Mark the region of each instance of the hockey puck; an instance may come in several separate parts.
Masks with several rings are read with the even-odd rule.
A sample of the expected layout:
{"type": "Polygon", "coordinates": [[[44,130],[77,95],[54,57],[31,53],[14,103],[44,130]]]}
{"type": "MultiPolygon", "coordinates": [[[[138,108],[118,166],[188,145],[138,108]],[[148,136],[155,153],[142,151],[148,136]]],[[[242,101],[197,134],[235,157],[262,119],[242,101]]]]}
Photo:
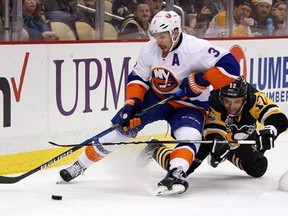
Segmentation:
{"type": "Polygon", "coordinates": [[[54,200],[62,200],[62,196],[58,195],[52,195],[51,199],[52,198],[54,200]]]}

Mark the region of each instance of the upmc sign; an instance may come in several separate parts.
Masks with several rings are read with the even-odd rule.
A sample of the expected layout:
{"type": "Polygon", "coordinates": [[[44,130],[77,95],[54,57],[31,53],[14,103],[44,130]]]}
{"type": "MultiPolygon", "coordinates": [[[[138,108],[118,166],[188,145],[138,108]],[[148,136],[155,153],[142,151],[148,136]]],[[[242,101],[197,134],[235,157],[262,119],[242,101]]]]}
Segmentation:
{"type": "MultiPolygon", "coordinates": [[[[67,142],[67,137],[74,138],[79,131],[81,137],[85,137],[85,132],[89,130],[100,131],[106,127],[116,110],[123,105],[128,74],[135,63],[140,49],[144,43],[131,43],[121,43],[57,44],[33,44],[0,46],[0,56],[1,60],[0,69],[0,123],[0,143],[5,143],[12,138],[21,139],[21,145],[29,144],[29,147],[34,142],[37,147],[43,138],[43,143],[47,143],[47,138],[52,133],[63,134],[63,141],[67,142]]],[[[283,47],[288,47],[288,40],[277,40],[254,40],[212,41],[213,44],[230,50],[240,63],[242,73],[253,86],[264,92],[271,98],[288,114],[287,100],[288,84],[288,57],[283,47]]],[[[161,127],[152,132],[158,131],[161,127]]]]}
{"type": "MultiPolygon", "coordinates": [[[[109,110],[108,101],[112,102],[113,106],[113,110],[117,110],[119,105],[123,103],[125,92],[120,96],[127,81],[127,76],[134,63],[142,44],[133,45],[129,44],[117,44],[120,48],[121,52],[108,52],[107,48],[107,44],[94,44],[96,51],[98,47],[105,45],[107,52],[95,52],[94,49],[85,48],[79,49],[81,45],[76,49],[69,47],[70,53],[67,52],[68,49],[62,49],[60,53],[57,51],[61,46],[54,48],[53,45],[47,45],[51,51],[55,50],[56,55],[47,56],[47,63],[38,67],[37,57],[41,49],[30,49],[29,45],[24,46],[27,51],[21,56],[22,60],[17,61],[18,67],[12,76],[2,69],[0,80],[0,90],[3,95],[3,108],[2,113],[3,123],[3,127],[11,127],[11,122],[12,114],[11,106],[21,103],[21,97],[25,97],[25,92],[32,84],[25,80],[27,76],[34,77],[33,82],[38,82],[33,73],[42,73],[41,77],[50,92],[55,92],[54,97],[51,99],[56,101],[57,111],[64,116],[72,116],[80,107],[81,113],[87,113],[92,112],[95,108],[95,104],[102,104],[98,110],[103,111],[109,110]],[[127,46],[134,47],[131,52],[123,53],[127,46]],[[79,58],[84,55],[78,51],[85,50],[85,58],[79,58]],[[52,85],[48,84],[48,80],[52,80],[52,85]],[[95,91],[98,97],[92,96],[95,91]],[[29,71],[25,73],[29,64],[29,71]],[[68,57],[72,52],[73,56],[68,57]],[[109,92],[112,93],[109,99],[109,92]],[[55,89],[50,89],[53,85],[55,89]]],[[[241,68],[241,72],[246,78],[248,82],[261,91],[266,92],[269,97],[278,103],[284,103],[288,101],[288,93],[287,89],[288,85],[287,77],[288,73],[288,56],[274,55],[270,52],[268,57],[262,50],[253,48],[263,46],[263,42],[254,40],[252,46],[244,44],[252,41],[242,41],[239,44],[231,46],[231,42],[225,41],[224,45],[229,48],[231,52],[238,60],[241,68]]],[[[9,72],[14,69],[9,69],[9,67],[14,67],[16,63],[10,62],[15,56],[12,57],[8,55],[1,57],[9,72]]],[[[219,46],[223,46],[223,40],[220,45],[216,40],[214,43],[219,46]]],[[[116,44],[112,44],[108,47],[114,47],[116,44]]],[[[35,101],[29,104],[33,105],[35,101]]],[[[4,51],[2,53],[8,53],[4,51]]]]}
{"type": "MultiPolygon", "coordinates": [[[[67,116],[72,115],[78,107],[79,101],[79,95],[82,91],[84,95],[84,102],[83,113],[93,112],[92,111],[91,103],[95,102],[99,103],[99,101],[95,101],[97,98],[93,101],[90,95],[100,86],[101,82],[104,82],[104,98],[103,105],[100,111],[104,111],[108,110],[107,103],[107,99],[108,89],[111,89],[113,98],[114,108],[117,109],[118,107],[120,93],[125,87],[127,83],[127,78],[129,71],[129,65],[130,57],[124,57],[122,66],[121,71],[117,69],[117,74],[113,68],[112,59],[108,57],[100,60],[96,58],[82,59],[72,59],[73,63],[71,62],[64,62],[64,60],[54,60],[56,78],[55,76],[56,88],[55,87],[56,96],[57,108],[62,115],[67,116]],[[74,87],[73,85],[69,87],[65,84],[68,80],[64,78],[63,64],[71,64],[71,63],[75,66],[74,70],[70,71],[69,76],[69,80],[73,79],[74,87]],[[70,92],[70,95],[75,102],[69,107],[64,107],[65,98],[62,93],[65,90],[70,92]],[[84,78],[81,85],[81,73],[84,78]],[[79,89],[82,85],[83,89],[79,89]],[[66,88],[70,88],[70,90],[64,89],[66,88]],[[120,78],[118,76],[120,71],[120,78]]],[[[124,99],[122,97],[121,104],[124,99]]]]}
{"type": "Polygon", "coordinates": [[[64,142],[68,139],[77,140],[87,137],[91,131],[101,131],[108,125],[111,118],[124,102],[128,74],[136,61],[133,57],[137,56],[142,44],[130,43],[111,43],[79,44],[33,44],[0,46],[1,63],[0,68],[0,138],[1,154],[14,152],[18,147],[31,149],[47,148],[47,140],[57,136],[57,140],[64,142]]]}

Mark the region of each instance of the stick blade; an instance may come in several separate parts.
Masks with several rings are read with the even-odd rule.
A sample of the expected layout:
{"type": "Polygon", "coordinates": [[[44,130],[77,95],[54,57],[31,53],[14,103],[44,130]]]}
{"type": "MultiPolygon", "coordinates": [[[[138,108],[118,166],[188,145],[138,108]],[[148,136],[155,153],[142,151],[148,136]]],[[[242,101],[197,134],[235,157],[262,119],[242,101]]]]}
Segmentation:
{"type": "Polygon", "coordinates": [[[12,184],[17,182],[21,180],[22,178],[22,176],[9,177],[5,176],[0,176],[0,183],[3,184],[12,184]]]}

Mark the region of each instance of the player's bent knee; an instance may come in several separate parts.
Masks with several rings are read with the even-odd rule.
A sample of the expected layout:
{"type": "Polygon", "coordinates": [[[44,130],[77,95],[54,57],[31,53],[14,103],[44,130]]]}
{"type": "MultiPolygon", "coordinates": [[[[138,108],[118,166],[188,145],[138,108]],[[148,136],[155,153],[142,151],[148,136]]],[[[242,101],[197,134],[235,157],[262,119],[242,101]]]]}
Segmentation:
{"type": "Polygon", "coordinates": [[[179,128],[173,132],[174,135],[176,139],[183,140],[187,139],[196,140],[201,140],[202,137],[200,131],[192,127],[181,127],[179,128]]]}
{"type": "Polygon", "coordinates": [[[263,176],[265,173],[267,169],[268,163],[268,161],[266,157],[262,157],[252,163],[246,165],[244,169],[248,175],[250,175],[252,177],[258,178],[263,176]]]}

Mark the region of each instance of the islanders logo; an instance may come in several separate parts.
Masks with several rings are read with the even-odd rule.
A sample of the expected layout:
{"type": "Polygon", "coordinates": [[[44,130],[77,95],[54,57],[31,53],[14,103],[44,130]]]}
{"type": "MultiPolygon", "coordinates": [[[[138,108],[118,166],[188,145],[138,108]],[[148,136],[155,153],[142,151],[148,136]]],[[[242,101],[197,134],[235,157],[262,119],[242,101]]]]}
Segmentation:
{"type": "Polygon", "coordinates": [[[173,90],[177,87],[179,83],[172,71],[164,67],[156,67],[152,68],[152,82],[155,88],[159,91],[165,93],[169,92],[173,90]]]}
{"type": "Polygon", "coordinates": [[[246,79],[247,77],[247,64],[244,51],[243,51],[242,47],[241,47],[238,45],[233,45],[235,46],[231,47],[230,51],[235,58],[236,58],[240,65],[240,74],[243,75],[246,79]]]}

